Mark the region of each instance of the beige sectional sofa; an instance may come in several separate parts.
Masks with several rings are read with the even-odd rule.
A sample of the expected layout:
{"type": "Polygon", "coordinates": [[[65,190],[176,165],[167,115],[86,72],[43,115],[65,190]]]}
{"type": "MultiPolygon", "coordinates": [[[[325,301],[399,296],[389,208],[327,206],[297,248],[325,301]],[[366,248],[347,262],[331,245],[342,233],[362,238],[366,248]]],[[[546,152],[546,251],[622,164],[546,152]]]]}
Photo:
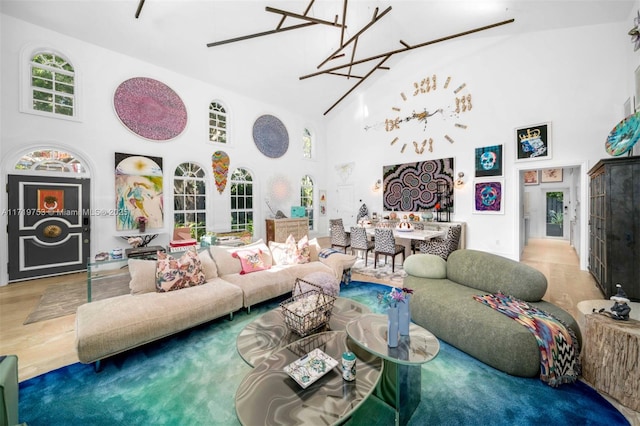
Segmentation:
{"type": "Polygon", "coordinates": [[[302,278],[313,272],[324,272],[341,278],[343,269],[353,264],[355,257],[344,255],[331,256],[326,259],[318,259],[319,246],[311,241],[310,262],[284,265],[275,263],[271,249],[277,249],[277,245],[272,242],[270,248],[261,240],[245,247],[225,247],[215,246],[199,251],[198,256],[206,280],[204,284],[173,291],[156,292],[156,260],[129,259],[130,294],[105,299],[84,304],[78,308],[76,319],[76,347],[79,360],[83,363],[91,363],[229,314],[232,319],[233,312],[291,292],[296,278],[302,278]],[[243,274],[240,260],[232,256],[236,250],[262,250],[264,262],[269,265],[269,269],[243,274]]]}

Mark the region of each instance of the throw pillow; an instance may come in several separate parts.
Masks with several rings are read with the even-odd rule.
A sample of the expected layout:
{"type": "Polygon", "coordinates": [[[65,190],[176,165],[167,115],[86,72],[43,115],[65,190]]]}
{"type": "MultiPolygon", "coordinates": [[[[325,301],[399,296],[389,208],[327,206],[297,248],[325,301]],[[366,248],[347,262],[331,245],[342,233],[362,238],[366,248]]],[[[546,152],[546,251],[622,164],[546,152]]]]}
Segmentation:
{"type": "Polygon", "coordinates": [[[233,257],[233,253],[239,250],[252,250],[259,249],[263,251],[263,256],[266,264],[271,266],[273,262],[269,249],[262,239],[260,239],[251,244],[239,247],[211,246],[209,250],[215,262],[217,269],[217,275],[221,277],[227,275],[240,273],[242,269],[239,259],[233,257]]]}
{"type": "Polygon", "coordinates": [[[134,295],[152,292],[156,292],[156,280],[155,276],[156,272],[156,260],[151,260],[128,258],[128,265],[131,278],[129,283],[130,293],[134,295]]]}
{"type": "Polygon", "coordinates": [[[217,269],[216,265],[211,254],[209,250],[203,250],[198,253],[198,256],[201,263],[201,267],[205,276],[205,280],[209,280],[218,276],[217,269]]]}
{"type": "Polygon", "coordinates": [[[318,255],[322,248],[321,247],[317,238],[312,238],[314,239],[309,240],[310,255],[310,261],[318,261],[319,259],[318,255]]]}
{"type": "Polygon", "coordinates": [[[297,251],[297,263],[302,264],[311,262],[310,246],[307,234],[298,241],[296,245],[297,251]]]}
{"type": "Polygon", "coordinates": [[[170,255],[163,252],[157,252],[156,283],[157,292],[167,292],[204,284],[206,281],[197,252],[190,249],[185,252],[178,260],[170,255]]]}
{"type": "Polygon", "coordinates": [[[270,265],[265,262],[262,250],[258,249],[256,250],[239,250],[234,252],[232,256],[240,260],[242,269],[239,273],[242,275],[253,272],[269,269],[270,265]]]}
{"type": "Polygon", "coordinates": [[[274,264],[279,265],[291,265],[297,263],[297,249],[295,243],[293,245],[288,243],[278,243],[271,241],[269,243],[269,248],[272,254],[274,264]]]}

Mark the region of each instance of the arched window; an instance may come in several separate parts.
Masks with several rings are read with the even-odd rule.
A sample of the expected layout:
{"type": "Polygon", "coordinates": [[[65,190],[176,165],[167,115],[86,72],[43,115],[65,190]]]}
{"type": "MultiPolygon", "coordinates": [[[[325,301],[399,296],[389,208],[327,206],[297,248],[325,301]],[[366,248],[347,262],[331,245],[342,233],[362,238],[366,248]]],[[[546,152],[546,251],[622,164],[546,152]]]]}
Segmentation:
{"type": "Polygon", "coordinates": [[[29,75],[30,87],[30,109],[39,113],[68,117],[75,117],[77,113],[75,99],[75,73],[74,68],[67,59],[58,54],[41,51],[34,54],[30,59],[29,75]]]}
{"type": "Polygon", "coordinates": [[[303,151],[303,157],[306,158],[312,158],[312,136],[310,131],[306,128],[304,128],[303,131],[302,145],[303,151]]]}
{"type": "Polygon", "coordinates": [[[206,233],[206,187],[205,172],[202,167],[194,163],[187,162],[181,164],[176,167],[174,175],[174,227],[189,227],[191,230],[191,236],[199,241],[200,237],[206,233]]]}
{"type": "Polygon", "coordinates": [[[309,223],[309,230],[314,230],[313,204],[313,181],[310,176],[306,175],[301,179],[300,194],[300,205],[305,207],[306,213],[305,215],[308,217],[309,223]]]}
{"type": "Polygon", "coordinates": [[[254,213],[253,210],[253,179],[251,174],[248,170],[241,168],[237,168],[233,173],[230,180],[231,186],[231,230],[245,230],[249,231],[253,234],[254,213]]]}
{"type": "Polygon", "coordinates": [[[211,102],[209,109],[209,139],[211,142],[222,143],[227,143],[227,113],[223,105],[217,102],[211,102]]]}
{"type": "Polygon", "coordinates": [[[28,171],[52,172],[73,173],[82,174],[87,173],[87,169],[73,154],[63,151],[52,149],[42,149],[33,151],[27,154],[22,156],[15,165],[15,170],[28,171]]]}

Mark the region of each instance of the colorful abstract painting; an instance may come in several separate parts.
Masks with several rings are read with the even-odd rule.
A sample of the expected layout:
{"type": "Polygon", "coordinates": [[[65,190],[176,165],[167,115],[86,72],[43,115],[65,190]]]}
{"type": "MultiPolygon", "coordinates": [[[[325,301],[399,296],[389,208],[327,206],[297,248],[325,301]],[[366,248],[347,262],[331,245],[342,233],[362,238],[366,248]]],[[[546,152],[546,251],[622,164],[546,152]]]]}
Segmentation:
{"type": "Polygon", "coordinates": [[[212,166],[215,184],[217,189],[220,194],[222,194],[226,186],[227,181],[230,162],[230,158],[225,152],[221,151],[216,151],[212,156],[212,166]]]}
{"type": "Polygon", "coordinates": [[[146,229],[160,228],[164,227],[162,158],[130,154],[115,153],[115,173],[116,207],[117,211],[116,220],[116,227],[118,231],[125,230],[138,229],[140,221],[144,221],[146,229]]]}
{"type": "Polygon", "coordinates": [[[502,145],[497,145],[493,146],[489,146],[475,149],[475,177],[502,176],[503,172],[503,166],[502,145]]]}
{"type": "Polygon", "coordinates": [[[438,186],[448,188],[450,204],[449,211],[453,211],[453,176],[454,158],[449,158],[387,166],[383,166],[383,184],[384,188],[383,207],[385,211],[410,211],[433,210],[438,202],[438,186]]]}
{"type": "Polygon", "coordinates": [[[503,207],[504,201],[503,197],[504,191],[504,180],[500,179],[499,180],[479,181],[474,182],[474,213],[493,213],[498,214],[503,213],[503,207]]]}
{"type": "Polygon", "coordinates": [[[136,77],[127,80],[120,84],[114,93],[114,108],[119,119],[126,127],[136,134],[144,138],[156,141],[163,141],[175,138],[185,129],[187,122],[187,110],[182,100],[170,87],[159,81],[150,78],[136,77]]]}

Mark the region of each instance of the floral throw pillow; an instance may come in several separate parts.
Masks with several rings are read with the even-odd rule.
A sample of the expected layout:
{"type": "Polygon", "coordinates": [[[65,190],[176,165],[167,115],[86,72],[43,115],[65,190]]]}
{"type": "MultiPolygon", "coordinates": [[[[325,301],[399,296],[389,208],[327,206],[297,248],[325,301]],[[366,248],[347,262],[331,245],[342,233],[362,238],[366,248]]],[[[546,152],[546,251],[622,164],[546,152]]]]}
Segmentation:
{"type": "Polygon", "coordinates": [[[310,247],[308,237],[306,235],[300,239],[297,243],[296,247],[297,251],[297,263],[310,263],[311,259],[310,247]]]}
{"type": "Polygon", "coordinates": [[[163,252],[157,252],[156,281],[156,288],[157,292],[167,292],[204,284],[206,282],[204,273],[202,269],[200,260],[196,251],[189,249],[178,260],[170,255],[163,252]]]}
{"type": "Polygon", "coordinates": [[[242,269],[239,273],[242,275],[253,272],[269,269],[270,267],[265,261],[264,256],[262,250],[259,249],[255,250],[239,250],[234,252],[232,256],[240,260],[242,269]]]}
{"type": "Polygon", "coordinates": [[[270,241],[269,243],[269,247],[272,253],[275,264],[280,265],[291,265],[297,263],[297,248],[294,237],[291,235],[286,239],[285,243],[278,243],[270,241]]]}

